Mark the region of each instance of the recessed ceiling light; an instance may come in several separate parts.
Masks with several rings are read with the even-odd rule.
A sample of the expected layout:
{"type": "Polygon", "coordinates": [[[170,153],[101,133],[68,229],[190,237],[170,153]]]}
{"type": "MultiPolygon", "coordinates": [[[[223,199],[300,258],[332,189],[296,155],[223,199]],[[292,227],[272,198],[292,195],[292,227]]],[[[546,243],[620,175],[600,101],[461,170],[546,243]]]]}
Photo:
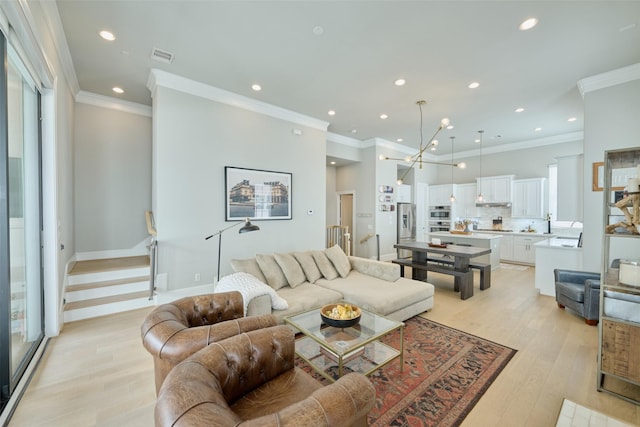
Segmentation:
{"type": "Polygon", "coordinates": [[[571,117],[566,121],[571,122],[573,122],[577,120],[577,118],[575,117],[571,117]]]}
{"type": "Polygon", "coordinates": [[[406,82],[405,79],[404,79],[401,78],[394,81],[394,85],[399,86],[404,86],[406,82]]]}
{"type": "Polygon", "coordinates": [[[112,88],[112,91],[119,94],[123,94],[124,92],[125,91],[121,88],[117,86],[112,88]]]}
{"type": "Polygon", "coordinates": [[[536,18],[528,18],[520,24],[518,28],[522,31],[525,31],[534,28],[538,23],[538,19],[536,18]]]}
{"type": "Polygon", "coordinates": [[[356,134],[358,132],[357,129],[355,129],[355,128],[351,130],[351,133],[356,134]]]}
{"type": "Polygon", "coordinates": [[[115,38],[114,34],[108,31],[104,30],[99,32],[100,37],[101,37],[105,40],[110,41],[114,41],[115,39],[115,38]]]}
{"type": "Polygon", "coordinates": [[[516,108],[514,111],[517,113],[523,112],[524,110],[524,108],[520,107],[516,108]]]}
{"type": "Polygon", "coordinates": [[[480,84],[477,82],[473,82],[468,85],[468,88],[473,89],[478,88],[480,84]]]}
{"type": "Polygon", "coordinates": [[[261,87],[259,84],[254,84],[251,86],[252,90],[253,90],[257,92],[257,91],[261,91],[262,88],[261,87]]]}
{"type": "Polygon", "coordinates": [[[331,161],[330,163],[331,165],[335,165],[337,163],[335,161],[331,161]]]}
{"type": "Polygon", "coordinates": [[[537,127],[533,130],[536,132],[538,132],[542,130],[542,129],[541,127],[537,127]]]}
{"type": "Polygon", "coordinates": [[[403,138],[397,138],[396,140],[398,143],[403,142],[403,138]]]}
{"type": "Polygon", "coordinates": [[[380,115],[380,118],[383,119],[383,120],[388,118],[388,115],[383,113],[383,114],[380,115]]]}
{"type": "Polygon", "coordinates": [[[450,130],[454,128],[454,126],[453,125],[449,125],[445,128],[449,130],[450,130]]]}
{"type": "Polygon", "coordinates": [[[329,110],[327,114],[331,116],[333,116],[337,113],[333,110],[329,110]]]}
{"type": "Polygon", "coordinates": [[[476,143],[480,143],[480,139],[475,139],[474,142],[476,143]]]}

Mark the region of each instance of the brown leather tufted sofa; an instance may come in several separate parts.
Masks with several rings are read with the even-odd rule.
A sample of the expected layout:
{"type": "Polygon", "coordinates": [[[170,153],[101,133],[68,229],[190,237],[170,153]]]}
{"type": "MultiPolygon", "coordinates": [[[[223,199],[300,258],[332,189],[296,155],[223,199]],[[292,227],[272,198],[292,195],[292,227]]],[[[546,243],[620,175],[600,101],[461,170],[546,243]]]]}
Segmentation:
{"type": "Polygon", "coordinates": [[[344,376],[334,383],[324,386],[294,365],[294,335],[288,326],[281,325],[264,329],[247,332],[213,344],[199,351],[178,365],[168,374],[159,393],[155,409],[156,427],[173,426],[241,426],[280,427],[293,426],[298,427],[329,426],[334,427],[367,425],[367,415],[375,403],[376,392],[368,378],[361,374],[351,373],[344,376]]]}
{"type": "Polygon", "coordinates": [[[141,327],[143,346],[152,354],[154,361],[156,392],[158,392],[168,372],[181,361],[210,344],[240,333],[272,326],[277,324],[275,317],[270,315],[244,317],[243,299],[240,292],[232,292],[209,294],[183,298],[167,304],[160,305],[147,316],[141,327]]]}

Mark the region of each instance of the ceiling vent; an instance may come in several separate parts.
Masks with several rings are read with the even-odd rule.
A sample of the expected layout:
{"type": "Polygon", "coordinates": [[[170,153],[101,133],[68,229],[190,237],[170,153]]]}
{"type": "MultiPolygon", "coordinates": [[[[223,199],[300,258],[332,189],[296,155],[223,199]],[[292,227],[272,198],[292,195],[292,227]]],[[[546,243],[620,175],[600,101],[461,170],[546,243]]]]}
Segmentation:
{"type": "Polygon", "coordinates": [[[154,48],[151,55],[152,59],[169,64],[172,63],[174,56],[175,55],[171,53],[157,48],[154,48]]]}

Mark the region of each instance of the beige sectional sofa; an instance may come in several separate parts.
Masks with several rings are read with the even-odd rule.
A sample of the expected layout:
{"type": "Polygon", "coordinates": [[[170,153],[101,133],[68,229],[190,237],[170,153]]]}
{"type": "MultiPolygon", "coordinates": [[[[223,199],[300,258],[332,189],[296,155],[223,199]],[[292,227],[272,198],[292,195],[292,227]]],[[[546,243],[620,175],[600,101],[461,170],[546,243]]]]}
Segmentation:
{"type": "Polygon", "coordinates": [[[232,260],[231,264],[236,272],[248,273],[270,286],[289,306],[283,310],[272,310],[272,297],[268,295],[257,296],[245,303],[247,307],[247,315],[274,314],[281,324],[284,317],[326,304],[345,301],[395,320],[402,321],[433,308],[434,299],[434,288],[432,284],[401,277],[399,266],[395,264],[346,255],[338,245],[324,250],[298,252],[283,254],[258,254],[255,258],[240,260],[232,260]]]}

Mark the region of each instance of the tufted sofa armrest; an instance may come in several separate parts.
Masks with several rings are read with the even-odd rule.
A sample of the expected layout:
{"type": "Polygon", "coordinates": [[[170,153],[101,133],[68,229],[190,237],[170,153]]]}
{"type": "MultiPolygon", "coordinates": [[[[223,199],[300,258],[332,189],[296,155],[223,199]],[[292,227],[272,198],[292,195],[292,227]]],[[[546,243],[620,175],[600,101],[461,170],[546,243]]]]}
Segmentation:
{"type": "Polygon", "coordinates": [[[584,303],[584,315],[585,319],[590,320],[599,320],[599,305],[600,283],[600,279],[588,279],[583,283],[585,284],[584,303]]]}
{"type": "MultiPolygon", "coordinates": [[[[293,333],[287,326],[281,325],[241,334],[211,345],[182,362],[171,371],[160,391],[155,411],[156,426],[300,426],[349,426],[359,417],[365,416],[375,403],[375,389],[367,378],[359,374],[349,374],[329,386],[319,388],[306,398],[302,398],[273,413],[248,420],[244,420],[231,409],[233,403],[244,395],[282,375],[287,380],[280,387],[294,381],[295,375],[308,375],[294,368],[295,346],[293,333]]],[[[279,395],[277,385],[269,395],[277,401],[279,395]]]]}
{"type": "Polygon", "coordinates": [[[363,374],[349,373],[334,383],[315,391],[312,395],[294,405],[289,406],[275,414],[264,416],[244,422],[238,425],[245,427],[282,427],[321,426],[344,427],[356,425],[358,420],[366,420],[367,415],[375,403],[376,392],[374,386],[363,374]]]}
{"type": "Polygon", "coordinates": [[[144,346],[154,358],[157,391],[171,368],[192,354],[212,343],[244,332],[276,325],[277,321],[273,315],[244,317],[244,308],[241,294],[237,292],[228,292],[188,297],[166,304],[159,306],[148,315],[141,327],[141,335],[144,346]]]}
{"type": "Polygon", "coordinates": [[[394,282],[400,278],[400,266],[392,263],[352,256],[348,256],[352,269],[358,272],[390,282],[394,282]]]}

